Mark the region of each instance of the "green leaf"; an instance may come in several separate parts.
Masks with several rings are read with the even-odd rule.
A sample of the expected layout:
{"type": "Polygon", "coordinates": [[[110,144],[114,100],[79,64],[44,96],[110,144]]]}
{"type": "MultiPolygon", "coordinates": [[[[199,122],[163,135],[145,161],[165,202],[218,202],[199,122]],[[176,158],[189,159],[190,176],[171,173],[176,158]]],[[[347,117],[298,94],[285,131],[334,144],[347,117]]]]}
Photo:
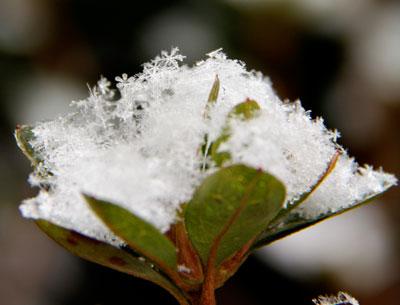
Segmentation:
{"type": "Polygon", "coordinates": [[[227,151],[218,151],[220,145],[228,140],[230,136],[230,132],[229,128],[224,127],[221,134],[216,140],[216,141],[211,144],[210,153],[212,159],[217,167],[221,167],[225,162],[231,159],[231,154],[227,151]]]}
{"type": "Polygon", "coordinates": [[[16,129],[14,134],[18,145],[21,150],[25,155],[31,162],[33,166],[35,166],[39,163],[41,162],[41,158],[39,156],[37,152],[35,152],[30,143],[35,137],[35,136],[32,130],[33,128],[29,126],[25,125],[21,125],[23,126],[17,126],[17,129],[16,129]]]}
{"type": "MultiPolygon", "coordinates": [[[[220,86],[220,82],[218,76],[219,75],[216,75],[215,80],[213,84],[209,94],[207,103],[204,110],[203,117],[206,121],[210,119],[210,115],[209,114],[212,107],[217,101],[219,93],[220,86]]],[[[203,171],[209,168],[209,163],[207,159],[208,150],[209,150],[211,144],[209,140],[208,134],[205,134],[203,143],[201,146],[201,152],[203,157],[203,161],[201,165],[201,168],[203,171]]]]}
{"type": "Polygon", "coordinates": [[[134,250],[152,261],[165,271],[177,269],[177,256],[176,249],[173,243],[155,227],[125,209],[111,203],[104,201],[85,195],[85,199],[93,210],[111,231],[122,239],[134,250]]]}
{"type": "Polygon", "coordinates": [[[334,212],[330,212],[322,214],[314,219],[309,219],[302,217],[298,214],[294,212],[290,213],[283,218],[280,223],[275,224],[262,233],[254,244],[252,248],[255,249],[269,244],[279,239],[280,239],[316,224],[331,217],[339,215],[362,205],[370,202],[380,195],[380,194],[366,199],[351,206],[334,212]]]}
{"type": "Polygon", "coordinates": [[[35,222],[47,235],[73,254],[90,261],[139,278],[150,281],[162,287],[174,296],[181,305],[189,305],[183,292],[165,277],[159,273],[147,263],[143,261],[123,250],[102,242],[90,238],[70,230],[58,226],[44,220],[39,220],[35,222]]]}
{"type": "Polygon", "coordinates": [[[204,118],[209,119],[209,113],[211,108],[217,101],[219,93],[220,86],[220,82],[218,76],[219,75],[216,75],[215,80],[210,91],[205,109],[204,114],[204,118]]]}
{"type": "Polygon", "coordinates": [[[245,101],[235,106],[228,116],[230,118],[238,118],[244,120],[249,120],[255,117],[255,116],[260,109],[260,108],[259,104],[255,101],[250,99],[246,99],[245,101]]]}
{"type": "Polygon", "coordinates": [[[229,140],[231,134],[230,125],[233,119],[237,119],[247,121],[255,117],[255,116],[260,109],[260,107],[257,102],[253,100],[247,99],[247,100],[235,106],[230,112],[226,123],[222,130],[221,134],[214,143],[212,143],[210,151],[211,157],[217,166],[220,167],[227,161],[230,160],[231,156],[229,152],[225,151],[218,151],[221,144],[229,140]]]}
{"type": "Polygon", "coordinates": [[[219,93],[220,86],[220,82],[217,74],[216,77],[212,87],[209,94],[208,101],[209,104],[214,104],[217,100],[219,93]]]}
{"type": "Polygon", "coordinates": [[[272,219],[276,216],[282,205],[285,195],[285,188],[282,183],[272,176],[262,171],[242,165],[234,165],[220,170],[205,179],[195,193],[192,199],[188,204],[185,211],[185,223],[190,238],[205,266],[214,251],[216,265],[218,265],[241,249],[245,244],[264,230],[272,219]]]}
{"type": "Polygon", "coordinates": [[[260,247],[275,240],[286,236],[313,224],[313,221],[308,219],[304,219],[295,213],[290,213],[308,199],[311,195],[333,171],[340,156],[340,152],[336,151],[317,181],[311,186],[309,190],[300,196],[298,200],[294,202],[287,207],[282,209],[278,214],[271,222],[268,228],[258,237],[254,247],[260,247]]]}

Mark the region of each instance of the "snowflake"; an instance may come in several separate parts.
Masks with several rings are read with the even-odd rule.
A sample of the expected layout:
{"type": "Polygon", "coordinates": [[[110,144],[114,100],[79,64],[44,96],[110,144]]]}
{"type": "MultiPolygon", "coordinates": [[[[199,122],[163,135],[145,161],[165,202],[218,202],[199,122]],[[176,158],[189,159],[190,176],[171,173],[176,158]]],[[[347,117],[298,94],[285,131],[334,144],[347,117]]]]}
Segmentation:
{"type": "Polygon", "coordinates": [[[159,73],[164,71],[179,70],[179,63],[183,61],[187,57],[180,54],[179,49],[176,47],[171,49],[169,53],[166,51],[162,51],[160,56],[157,56],[152,60],[148,63],[143,64],[143,76],[150,78],[159,73]]]}
{"type": "Polygon", "coordinates": [[[359,302],[354,298],[348,294],[344,292],[339,292],[337,296],[319,296],[318,298],[313,300],[314,304],[319,305],[359,305],[359,302]]]}
{"type": "Polygon", "coordinates": [[[115,79],[117,82],[117,88],[122,89],[126,87],[132,82],[133,82],[134,78],[133,77],[129,77],[128,79],[128,75],[125,73],[123,73],[121,77],[119,76],[115,77],[115,79]]]}

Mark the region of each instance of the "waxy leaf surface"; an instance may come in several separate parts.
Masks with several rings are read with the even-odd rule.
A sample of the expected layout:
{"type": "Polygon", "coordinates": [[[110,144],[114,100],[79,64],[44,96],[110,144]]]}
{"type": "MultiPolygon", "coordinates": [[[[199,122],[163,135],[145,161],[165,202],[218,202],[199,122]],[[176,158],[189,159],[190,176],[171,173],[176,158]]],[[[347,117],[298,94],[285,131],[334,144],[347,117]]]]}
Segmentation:
{"type": "Polygon", "coordinates": [[[177,269],[177,255],[175,247],[171,241],[156,228],[154,226],[133,214],[125,209],[111,203],[93,198],[94,197],[84,196],[92,209],[99,217],[110,229],[111,231],[122,239],[134,250],[152,261],[165,271],[166,269],[175,270],[177,269]]]}
{"type": "Polygon", "coordinates": [[[217,265],[237,252],[248,242],[264,230],[280,210],[285,197],[285,189],[282,183],[268,173],[242,165],[234,165],[219,170],[205,179],[195,193],[192,199],[188,204],[185,211],[185,221],[188,234],[204,265],[207,264],[211,250],[217,248],[215,261],[217,265]]]}

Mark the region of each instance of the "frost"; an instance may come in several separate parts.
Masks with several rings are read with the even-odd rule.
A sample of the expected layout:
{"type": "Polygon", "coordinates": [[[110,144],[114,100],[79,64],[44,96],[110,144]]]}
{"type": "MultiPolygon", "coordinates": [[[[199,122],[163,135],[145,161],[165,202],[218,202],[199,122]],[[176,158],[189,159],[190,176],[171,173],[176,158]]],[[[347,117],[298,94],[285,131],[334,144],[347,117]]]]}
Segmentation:
{"type": "Polygon", "coordinates": [[[178,265],[178,271],[182,273],[186,273],[190,274],[192,271],[191,269],[186,266],[182,264],[180,265],[178,265]]]}
{"type": "Polygon", "coordinates": [[[30,218],[41,218],[100,240],[116,244],[121,243],[91,212],[82,198],[82,192],[118,204],[151,223],[164,233],[176,220],[181,204],[190,200],[195,189],[207,175],[216,170],[213,166],[208,170],[204,170],[205,159],[200,152],[206,133],[210,142],[216,140],[225,126],[227,116],[234,106],[248,98],[257,101],[261,108],[257,116],[250,120],[234,120],[230,122],[231,136],[218,150],[231,152],[231,164],[240,162],[270,172],[284,182],[287,192],[285,205],[289,205],[310,189],[318,180],[337,150],[342,152],[335,169],[301,207],[292,211],[310,218],[356,204],[383,191],[396,183],[395,177],[380,170],[376,171],[369,167],[359,167],[336,142],[339,132],[326,129],[321,118],[312,120],[309,111],[305,111],[299,102],[291,103],[281,101],[274,92],[268,79],[258,72],[247,71],[243,62],[229,59],[219,50],[209,53],[206,59],[191,67],[179,64],[184,58],[175,47],[169,53],[164,51],[152,61],[143,65],[143,72],[130,77],[126,74],[115,78],[122,97],[114,102],[110,82],[102,77],[87,99],[73,102],[74,112],[49,122],[38,123],[33,129],[35,139],[30,143],[42,161],[30,178],[31,185],[42,187],[36,198],[26,200],[21,207],[23,215],[30,218]],[[221,84],[218,99],[210,108],[206,119],[204,115],[208,96],[217,74],[221,84]]]}
{"type": "Polygon", "coordinates": [[[358,301],[348,294],[343,292],[339,292],[337,296],[320,296],[316,299],[313,300],[314,304],[319,305],[359,305],[358,301]]]}

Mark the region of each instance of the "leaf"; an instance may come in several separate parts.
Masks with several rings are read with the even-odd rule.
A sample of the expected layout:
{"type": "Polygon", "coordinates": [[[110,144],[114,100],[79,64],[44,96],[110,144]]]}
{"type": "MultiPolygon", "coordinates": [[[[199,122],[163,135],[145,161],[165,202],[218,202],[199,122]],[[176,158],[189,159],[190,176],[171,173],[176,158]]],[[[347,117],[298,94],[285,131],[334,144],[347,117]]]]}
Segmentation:
{"type": "Polygon", "coordinates": [[[210,154],[212,159],[217,167],[221,167],[225,162],[231,159],[231,154],[227,151],[218,151],[219,148],[221,144],[229,140],[230,136],[230,130],[227,128],[223,128],[221,135],[216,139],[216,141],[211,144],[210,154]]]}
{"type": "Polygon", "coordinates": [[[285,196],[285,189],[282,183],[272,176],[262,171],[242,165],[234,165],[220,170],[205,179],[195,193],[192,199],[188,204],[185,211],[185,223],[190,238],[204,265],[208,262],[213,250],[215,253],[216,266],[237,252],[250,240],[259,234],[277,214],[281,207],[285,196]]]}
{"type": "Polygon", "coordinates": [[[227,259],[219,266],[215,275],[215,285],[217,288],[222,287],[225,282],[232,276],[233,276],[242,264],[248,257],[250,254],[249,250],[254,242],[255,238],[254,238],[249,241],[238,251],[231,257],[227,259]]]}
{"type": "MultiPolygon", "coordinates": [[[[217,101],[219,93],[220,86],[220,82],[218,76],[219,75],[216,75],[215,80],[210,91],[207,102],[203,113],[203,117],[206,121],[210,119],[210,111],[212,107],[217,101]]],[[[203,143],[200,148],[203,157],[203,161],[201,165],[201,168],[203,171],[209,168],[209,166],[207,158],[208,151],[210,147],[211,143],[209,142],[209,138],[207,132],[204,136],[204,140],[203,143]]]]}
{"type": "Polygon", "coordinates": [[[219,94],[220,85],[220,81],[219,80],[218,75],[216,75],[215,80],[209,94],[208,101],[209,105],[211,102],[212,104],[216,102],[219,94]]]}
{"type": "Polygon", "coordinates": [[[254,247],[259,247],[280,238],[282,238],[303,228],[307,227],[310,220],[305,219],[301,219],[299,215],[291,213],[295,208],[299,206],[308,199],[311,195],[323,182],[333,171],[340,156],[340,152],[336,151],[333,155],[330,161],[327,165],[324,171],[320,176],[318,180],[310,188],[310,190],[301,195],[299,199],[285,208],[281,210],[275,218],[271,222],[268,228],[258,237],[254,247]]]}
{"type": "Polygon", "coordinates": [[[91,208],[110,230],[122,239],[134,250],[152,261],[165,271],[168,270],[177,270],[177,256],[176,249],[172,242],[157,229],[152,225],[131,213],[125,209],[111,203],[104,201],[85,195],[85,198],[91,208]]]}
{"type": "Polygon", "coordinates": [[[340,155],[340,151],[336,151],[331,158],[330,162],[327,165],[325,169],[316,182],[311,186],[309,190],[301,195],[297,200],[281,210],[275,218],[271,222],[270,227],[282,222],[281,220],[291,213],[290,212],[307,200],[311,195],[324,181],[333,171],[335,167],[340,155]]]}
{"type": "Polygon", "coordinates": [[[147,263],[123,250],[102,242],[90,238],[73,231],[61,227],[44,220],[39,220],[35,222],[47,235],[73,254],[90,261],[139,278],[150,281],[162,287],[174,296],[181,305],[189,305],[184,293],[164,276],[159,273],[147,263]]]}
{"type": "Polygon", "coordinates": [[[184,271],[180,271],[181,276],[190,282],[193,286],[197,286],[203,282],[204,278],[202,266],[199,258],[189,238],[183,221],[179,221],[172,226],[170,231],[173,231],[173,236],[174,242],[179,250],[178,255],[178,261],[179,265],[189,269],[189,272],[184,271]]]}
{"type": "Polygon", "coordinates": [[[282,219],[281,223],[275,225],[264,232],[260,236],[254,244],[252,248],[253,249],[259,248],[268,244],[304,229],[308,227],[316,224],[331,217],[333,217],[349,211],[362,205],[370,202],[380,195],[373,196],[355,204],[343,209],[333,212],[329,212],[321,215],[313,219],[309,219],[302,217],[296,213],[289,213],[285,219],[282,219]]]}
{"type": "Polygon", "coordinates": [[[41,162],[41,158],[39,156],[37,152],[35,152],[30,143],[35,137],[35,136],[32,130],[33,128],[29,126],[25,125],[18,125],[16,129],[14,134],[18,145],[21,150],[25,155],[31,162],[33,166],[37,165],[41,162]]]}
{"type": "MultiPolygon", "coordinates": [[[[18,125],[15,131],[14,135],[18,146],[24,154],[30,161],[33,168],[34,168],[35,174],[43,178],[47,178],[53,174],[44,166],[40,166],[43,160],[39,152],[32,147],[31,143],[35,138],[32,127],[25,125],[18,125]]],[[[40,185],[40,189],[47,189],[51,187],[51,186],[42,181],[40,185]]]]}
{"type": "Polygon", "coordinates": [[[250,99],[246,99],[244,102],[240,103],[234,107],[232,111],[229,113],[228,117],[231,118],[238,118],[244,120],[249,120],[255,117],[256,113],[260,110],[260,108],[259,104],[255,101],[250,99]]]}
{"type": "Polygon", "coordinates": [[[220,86],[220,82],[218,76],[219,75],[216,75],[215,80],[210,91],[207,102],[204,112],[203,117],[207,119],[209,119],[209,113],[211,108],[217,101],[219,93],[220,86]]]}

